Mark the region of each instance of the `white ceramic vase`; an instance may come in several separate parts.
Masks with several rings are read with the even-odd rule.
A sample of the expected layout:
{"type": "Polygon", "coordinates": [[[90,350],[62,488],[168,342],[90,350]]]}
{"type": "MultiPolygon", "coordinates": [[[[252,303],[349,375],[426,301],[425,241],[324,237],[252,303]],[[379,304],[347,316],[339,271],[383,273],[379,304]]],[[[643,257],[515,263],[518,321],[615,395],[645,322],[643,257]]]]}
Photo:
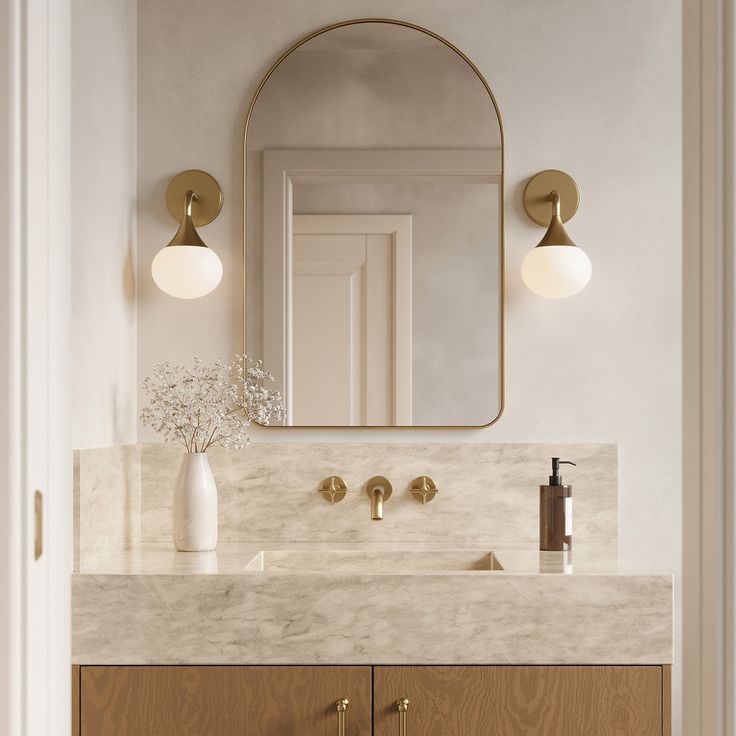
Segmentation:
{"type": "Polygon", "coordinates": [[[218,523],[217,494],[216,486],[206,453],[192,453],[188,452],[184,454],[174,493],[173,514],[173,534],[176,550],[200,552],[214,549],[217,543],[218,523]]]}

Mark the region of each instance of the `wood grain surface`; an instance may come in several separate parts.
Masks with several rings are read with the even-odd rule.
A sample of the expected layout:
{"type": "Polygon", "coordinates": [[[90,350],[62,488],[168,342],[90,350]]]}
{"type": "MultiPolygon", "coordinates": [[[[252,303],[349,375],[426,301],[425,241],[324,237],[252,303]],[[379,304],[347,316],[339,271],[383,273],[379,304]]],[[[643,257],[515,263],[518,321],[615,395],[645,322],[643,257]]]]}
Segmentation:
{"type": "Polygon", "coordinates": [[[398,736],[399,726],[396,699],[406,697],[410,702],[407,714],[407,736],[474,736],[482,734],[505,736],[660,736],[663,732],[663,668],[659,666],[381,666],[374,668],[374,736],[398,736]]]}
{"type": "Polygon", "coordinates": [[[663,736],[671,736],[672,726],[672,703],[671,680],[671,665],[665,665],[662,667],[663,675],[662,700],[663,716],[663,723],[662,732],[663,736]]]}
{"type": "Polygon", "coordinates": [[[81,674],[79,665],[73,665],[71,678],[72,686],[72,691],[71,718],[72,716],[71,732],[72,736],[80,736],[80,680],[81,674]]]}
{"type": "Polygon", "coordinates": [[[356,666],[83,666],[81,672],[81,736],[335,736],[337,729],[336,699],[346,697],[350,701],[346,717],[346,736],[371,736],[371,667],[356,666]]]}

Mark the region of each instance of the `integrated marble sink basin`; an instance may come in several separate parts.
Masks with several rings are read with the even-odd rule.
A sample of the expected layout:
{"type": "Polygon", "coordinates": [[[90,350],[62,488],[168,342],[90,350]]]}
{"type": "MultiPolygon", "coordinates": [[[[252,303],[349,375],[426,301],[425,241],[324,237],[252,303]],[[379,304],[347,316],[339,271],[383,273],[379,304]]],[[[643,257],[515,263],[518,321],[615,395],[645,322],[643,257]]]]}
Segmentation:
{"type": "Polygon", "coordinates": [[[73,576],[73,656],[75,664],[216,664],[265,665],[333,663],[417,664],[659,664],[672,662],[672,577],[644,563],[619,560],[617,552],[578,544],[573,564],[559,553],[539,552],[534,544],[512,545],[478,540],[466,546],[456,542],[277,542],[221,543],[215,551],[202,553],[175,552],[170,543],[150,543],[73,576]],[[558,620],[575,621],[580,635],[561,636],[559,626],[536,624],[558,620]]]}
{"type": "Polygon", "coordinates": [[[244,571],[279,572],[335,572],[357,574],[387,574],[480,571],[500,571],[504,569],[492,551],[478,550],[349,550],[342,549],[298,550],[276,549],[259,551],[245,567],[244,571]]]}

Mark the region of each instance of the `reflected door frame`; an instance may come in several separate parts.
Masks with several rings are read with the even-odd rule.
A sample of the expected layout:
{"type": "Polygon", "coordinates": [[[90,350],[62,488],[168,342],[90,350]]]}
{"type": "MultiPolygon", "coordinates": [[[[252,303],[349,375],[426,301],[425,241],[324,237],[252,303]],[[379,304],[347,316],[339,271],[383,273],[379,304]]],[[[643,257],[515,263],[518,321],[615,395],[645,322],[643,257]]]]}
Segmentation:
{"type": "MultiPolygon", "coordinates": [[[[412,216],[404,214],[389,215],[385,214],[296,215],[292,215],[292,237],[300,235],[389,235],[391,240],[391,284],[387,285],[391,292],[389,308],[393,313],[389,318],[391,325],[390,347],[377,344],[383,342],[378,334],[373,341],[370,332],[360,335],[363,342],[359,366],[353,366],[351,372],[359,371],[363,377],[363,394],[357,414],[364,420],[360,424],[350,423],[351,427],[377,423],[370,416],[370,397],[372,379],[373,347],[383,353],[390,352],[391,372],[390,384],[391,424],[398,426],[410,426],[412,421],[412,216]]],[[[289,395],[293,397],[293,351],[289,348],[285,357],[286,384],[289,388],[289,395]]],[[[293,400],[287,404],[287,425],[293,425],[293,400]]],[[[370,265],[368,259],[361,269],[364,278],[369,278],[370,265]]],[[[363,302],[369,302],[371,283],[367,282],[363,302]]],[[[264,334],[264,347],[269,340],[264,334]]]]}
{"type": "MultiPolygon", "coordinates": [[[[490,149],[313,149],[268,149],[263,151],[263,359],[282,393],[287,409],[291,404],[291,384],[287,359],[292,332],[291,313],[291,282],[293,187],[295,183],[424,183],[429,182],[496,183],[502,201],[502,150],[490,149]]],[[[499,221],[499,242],[502,242],[502,217],[499,221]]],[[[499,334],[499,346],[503,340],[499,334]]]]}

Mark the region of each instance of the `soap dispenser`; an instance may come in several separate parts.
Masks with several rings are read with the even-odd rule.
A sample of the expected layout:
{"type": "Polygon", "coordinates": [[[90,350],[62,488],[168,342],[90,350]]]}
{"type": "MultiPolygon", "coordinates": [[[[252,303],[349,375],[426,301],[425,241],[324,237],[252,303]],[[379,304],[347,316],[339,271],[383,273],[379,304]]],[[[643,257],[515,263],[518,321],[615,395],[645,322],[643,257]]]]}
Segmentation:
{"type": "Polygon", "coordinates": [[[549,485],[540,485],[540,551],[567,551],[572,549],[572,486],[562,484],[559,468],[561,464],[569,464],[575,466],[574,462],[561,460],[557,457],[552,457],[552,474],[549,478],[549,485]]]}

